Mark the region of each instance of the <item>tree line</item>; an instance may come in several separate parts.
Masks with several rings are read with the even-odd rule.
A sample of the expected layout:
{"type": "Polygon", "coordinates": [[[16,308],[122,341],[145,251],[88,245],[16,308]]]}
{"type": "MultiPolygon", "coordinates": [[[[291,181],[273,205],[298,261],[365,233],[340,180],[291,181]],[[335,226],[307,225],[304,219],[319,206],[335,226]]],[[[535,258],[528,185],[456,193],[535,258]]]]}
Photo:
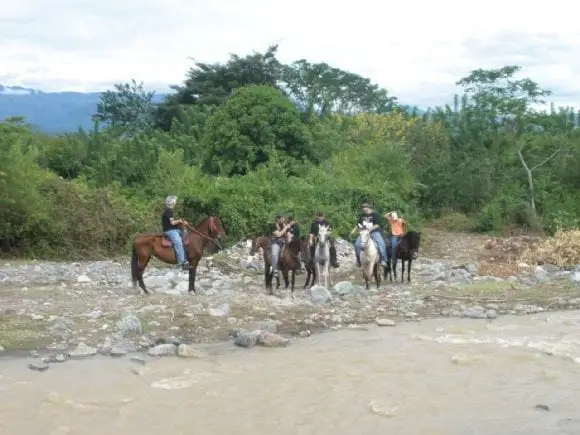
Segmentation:
{"type": "Polygon", "coordinates": [[[185,80],[160,104],[153,103],[154,94],[135,81],[116,85],[114,90],[104,92],[96,111],[93,130],[49,136],[34,130],[19,116],[0,122],[0,249],[3,254],[88,258],[123,253],[135,232],[159,231],[159,215],[164,196],[175,193],[180,199],[181,213],[193,221],[210,212],[221,215],[232,240],[262,234],[276,211],[289,211],[305,224],[319,208],[327,212],[337,232],[347,237],[362,201],[372,201],[379,210],[399,209],[416,228],[424,221],[434,221],[452,231],[497,231],[514,227],[551,233],[580,225],[580,114],[565,108],[541,110],[551,93],[529,78],[520,78],[521,67],[509,66],[491,70],[475,70],[457,82],[465,93],[454,98],[453,104],[424,111],[401,105],[396,98],[367,78],[329,65],[301,60],[285,65],[277,59],[277,45],[260,54],[232,55],[226,63],[194,63],[185,80]]]}

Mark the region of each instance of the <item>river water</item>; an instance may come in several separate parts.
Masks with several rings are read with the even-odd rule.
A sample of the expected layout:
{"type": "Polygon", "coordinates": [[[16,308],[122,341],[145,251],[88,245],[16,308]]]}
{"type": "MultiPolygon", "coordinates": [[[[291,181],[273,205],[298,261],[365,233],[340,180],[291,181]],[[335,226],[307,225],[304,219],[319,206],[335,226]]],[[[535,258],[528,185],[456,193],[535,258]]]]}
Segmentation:
{"type": "Polygon", "coordinates": [[[126,358],[118,360],[103,358],[54,364],[45,372],[30,371],[22,359],[0,359],[0,434],[5,435],[58,435],[62,434],[97,435],[135,434],[208,435],[250,434],[255,435],[346,435],[423,434],[427,435],[502,434],[580,434],[580,311],[521,317],[503,317],[490,322],[482,320],[439,319],[366,330],[342,330],[299,340],[286,348],[276,349],[254,348],[223,352],[225,345],[217,346],[203,359],[160,358],[142,366],[126,358]],[[549,410],[536,409],[536,405],[547,405],[549,410]]]}

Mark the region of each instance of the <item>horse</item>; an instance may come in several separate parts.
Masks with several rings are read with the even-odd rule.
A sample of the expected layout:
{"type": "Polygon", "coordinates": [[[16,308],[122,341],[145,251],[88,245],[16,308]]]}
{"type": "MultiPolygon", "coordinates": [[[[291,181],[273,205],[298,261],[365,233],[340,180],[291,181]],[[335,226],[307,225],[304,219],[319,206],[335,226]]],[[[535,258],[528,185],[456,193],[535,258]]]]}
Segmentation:
{"type": "MultiPolygon", "coordinates": [[[[295,275],[297,270],[301,269],[300,257],[302,250],[302,240],[298,239],[291,239],[282,250],[278,263],[278,269],[282,273],[285,284],[286,291],[291,283],[291,294],[294,298],[295,275]],[[289,272],[291,272],[291,282],[289,279],[289,272]]],[[[271,256],[271,249],[265,249],[263,255],[265,270],[265,286],[268,294],[273,295],[272,282],[274,273],[273,270],[271,256]]],[[[276,290],[280,287],[280,282],[278,278],[276,290]]]]}
{"type": "Polygon", "coordinates": [[[330,243],[329,236],[331,229],[325,225],[320,225],[318,234],[316,238],[314,250],[314,264],[316,268],[316,275],[319,287],[321,284],[321,277],[324,277],[324,287],[328,289],[328,283],[332,284],[329,268],[330,256],[330,243]]]}
{"type": "MultiPolygon", "coordinates": [[[[154,233],[152,234],[138,234],[135,238],[132,248],[131,271],[133,286],[137,288],[137,283],[145,294],[150,294],[143,281],[143,273],[152,256],[166,263],[177,264],[175,252],[171,242],[167,239],[163,233],[154,233]]],[[[221,249],[218,241],[226,235],[219,216],[209,216],[200,222],[198,226],[194,228],[183,236],[183,243],[189,265],[189,282],[188,291],[195,294],[195,282],[197,270],[197,266],[203,255],[204,249],[208,244],[214,244],[221,249]]]]}
{"type": "Polygon", "coordinates": [[[401,282],[404,282],[405,262],[406,260],[408,262],[407,275],[407,282],[410,283],[411,279],[410,274],[412,261],[417,258],[420,244],[421,233],[419,232],[409,231],[399,239],[396,249],[392,250],[391,240],[391,236],[386,239],[388,258],[387,265],[384,269],[384,278],[393,281],[393,275],[395,280],[397,279],[396,272],[397,259],[401,259],[402,271],[401,282]]]}
{"type": "Polygon", "coordinates": [[[361,240],[361,265],[367,291],[369,288],[369,284],[374,276],[378,290],[381,278],[379,271],[379,253],[377,245],[370,235],[370,231],[366,228],[361,228],[359,233],[361,240]]]}
{"type": "Polygon", "coordinates": [[[264,252],[270,245],[271,241],[271,237],[269,236],[258,236],[252,240],[252,242],[250,250],[249,255],[255,255],[258,251],[261,247],[264,252]]]}
{"type": "Polygon", "coordinates": [[[309,240],[305,239],[301,239],[301,253],[303,258],[304,264],[307,274],[306,280],[303,288],[306,289],[310,285],[311,288],[314,285],[315,279],[315,269],[313,260],[313,256],[309,242],[309,240]]]}

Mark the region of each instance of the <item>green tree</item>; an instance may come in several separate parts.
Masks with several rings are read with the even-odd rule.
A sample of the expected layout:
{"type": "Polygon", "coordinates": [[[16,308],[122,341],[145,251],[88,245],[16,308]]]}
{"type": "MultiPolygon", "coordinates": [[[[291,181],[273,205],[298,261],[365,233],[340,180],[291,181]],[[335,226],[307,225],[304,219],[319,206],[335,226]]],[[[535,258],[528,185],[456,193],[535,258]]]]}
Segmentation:
{"type": "Polygon", "coordinates": [[[310,63],[304,59],[282,66],[282,80],[285,88],[299,107],[308,114],[314,114],[325,116],[331,113],[346,113],[375,112],[382,113],[390,111],[395,107],[396,98],[389,96],[387,91],[372,83],[369,79],[347,71],[332,67],[326,63],[310,63]]]}
{"type": "Polygon", "coordinates": [[[496,69],[485,70],[481,69],[475,70],[457,82],[457,84],[464,87],[467,95],[475,105],[479,114],[495,132],[501,131],[508,135],[508,140],[512,145],[526,174],[529,192],[529,202],[532,213],[536,215],[536,206],[534,180],[534,171],[542,167],[559,154],[562,148],[558,146],[546,156],[540,157],[537,152],[525,159],[524,152],[530,142],[529,136],[524,133],[531,131],[535,132],[537,125],[533,123],[534,119],[533,104],[545,104],[545,98],[552,93],[542,88],[535,82],[528,78],[518,79],[514,76],[521,71],[521,67],[512,65],[496,69]],[[538,160],[534,164],[527,162],[528,159],[538,160]]]}
{"type": "Polygon", "coordinates": [[[310,136],[307,127],[302,123],[299,111],[281,92],[269,86],[250,85],[237,90],[229,100],[208,119],[205,134],[202,141],[204,152],[204,169],[212,174],[233,175],[244,174],[267,162],[271,152],[279,151],[291,159],[309,159],[313,155],[310,136]]]}
{"type": "Polygon", "coordinates": [[[184,105],[221,105],[230,97],[235,89],[250,85],[268,85],[277,88],[280,75],[281,64],[276,57],[278,45],[272,45],[263,53],[256,52],[243,56],[232,54],[226,63],[210,63],[196,62],[187,74],[187,77],[183,85],[173,87],[175,93],[171,95],[160,105],[156,115],[157,125],[165,130],[169,130],[173,119],[178,115],[180,107],[184,105]]]}
{"type": "Polygon", "coordinates": [[[97,110],[93,117],[94,121],[104,123],[114,128],[118,128],[124,133],[132,135],[136,133],[150,130],[153,124],[153,115],[155,108],[155,104],[153,101],[155,94],[153,91],[146,91],[143,82],[139,83],[132,79],[130,83],[119,84],[115,84],[115,91],[107,91],[101,94],[100,101],[97,106],[97,110]]]}

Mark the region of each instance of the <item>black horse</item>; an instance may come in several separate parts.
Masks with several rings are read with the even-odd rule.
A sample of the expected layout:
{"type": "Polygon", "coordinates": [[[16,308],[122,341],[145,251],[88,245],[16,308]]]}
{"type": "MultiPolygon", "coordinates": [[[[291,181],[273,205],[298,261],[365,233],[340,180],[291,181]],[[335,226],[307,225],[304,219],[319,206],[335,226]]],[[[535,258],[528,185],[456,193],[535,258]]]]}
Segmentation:
{"type": "Polygon", "coordinates": [[[420,244],[421,232],[408,231],[402,238],[400,238],[395,250],[392,249],[391,236],[384,235],[387,248],[387,252],[388,258],[387,265],[384,269],[384,280],[388,278],[392,283],[394,275],[395,282],[397,278],[396,273],[397,258],[401,260],[402,268],[401,282],[404,282],[405,262],[406,260],[408,262],[407,275],[407,282],[411,282],[411,277],[410,277],[412,261],[417,258],[420,244]]]}

